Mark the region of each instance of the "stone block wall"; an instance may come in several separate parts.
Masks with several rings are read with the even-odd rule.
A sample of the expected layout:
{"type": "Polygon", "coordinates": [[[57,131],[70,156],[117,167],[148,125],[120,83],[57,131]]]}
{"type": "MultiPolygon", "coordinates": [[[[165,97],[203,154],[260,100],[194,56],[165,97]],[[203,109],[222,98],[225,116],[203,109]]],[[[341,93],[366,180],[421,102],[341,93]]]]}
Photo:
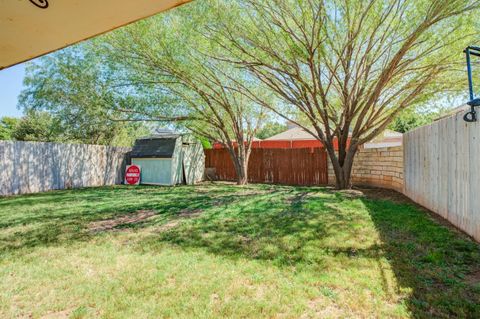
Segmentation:
{"type": "MultiPolygon", "coordinates": [[[[396,147],[360,149],[355,157],[352,175],[352,184],[360,186],[365,185],[392,189],[401,192],[404,190],[404,179],[403,172],[404,166],[403,155],[403,146],[396,146],[396,147]]],[[[329,173],[328,180],[330,184],[335,184],[335,177],[332,165],[329,160],[329,173]]]]}

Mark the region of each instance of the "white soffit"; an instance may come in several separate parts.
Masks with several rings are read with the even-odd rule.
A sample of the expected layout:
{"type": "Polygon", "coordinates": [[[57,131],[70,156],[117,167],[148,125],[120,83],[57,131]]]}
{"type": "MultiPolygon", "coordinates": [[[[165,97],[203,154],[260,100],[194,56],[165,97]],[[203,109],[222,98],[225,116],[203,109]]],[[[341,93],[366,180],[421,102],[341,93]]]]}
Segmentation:
{"type": "Polygon", "coordinates": [[[67,46],[130,23],[191,1],[192,0],[0,0],[0,69],[20,63],[67,46]]]}

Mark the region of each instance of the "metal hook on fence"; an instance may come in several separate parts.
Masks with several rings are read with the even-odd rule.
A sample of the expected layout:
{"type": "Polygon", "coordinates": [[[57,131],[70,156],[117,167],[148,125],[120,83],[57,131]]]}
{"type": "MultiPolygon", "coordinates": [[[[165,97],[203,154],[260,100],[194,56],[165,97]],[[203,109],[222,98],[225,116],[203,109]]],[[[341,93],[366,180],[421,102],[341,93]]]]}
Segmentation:
{"type": "Polygon", "coordinates": [[[466,113],[463,118],[465,122],[476,122],[477,120],[476,112],[473,108],[472,110],[466,113]]]}
{"type": "Polygon", "coordinates": [[[475,109],[476,106],[480,106],[480,98],[474,98],[473,85],[472,72],[470,56],[472,55],[475,56],[480,57],[480,47],[469,46],[463,51],[466,55],[467,68],[469,88],[469,93],[470,101],[466,103],[470,106],[470,111],[465,114],[463,118],[465,122],[477,122],[477,117],[475,109]]]}

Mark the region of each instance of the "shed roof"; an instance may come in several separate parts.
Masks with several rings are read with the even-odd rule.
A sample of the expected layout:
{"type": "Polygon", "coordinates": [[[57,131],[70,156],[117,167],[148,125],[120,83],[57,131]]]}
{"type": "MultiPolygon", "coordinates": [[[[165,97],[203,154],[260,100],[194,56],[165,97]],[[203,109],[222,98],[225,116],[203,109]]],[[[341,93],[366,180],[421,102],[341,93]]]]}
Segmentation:
{"type": "Polygon", "coordinates": [[[177,138],[180,136],[172,134],[167,136],[157,136],[144,138],[136,140],[135,144],[130,154],[131,158],[172,158],[175,150],[176,142],[177,138]]]}

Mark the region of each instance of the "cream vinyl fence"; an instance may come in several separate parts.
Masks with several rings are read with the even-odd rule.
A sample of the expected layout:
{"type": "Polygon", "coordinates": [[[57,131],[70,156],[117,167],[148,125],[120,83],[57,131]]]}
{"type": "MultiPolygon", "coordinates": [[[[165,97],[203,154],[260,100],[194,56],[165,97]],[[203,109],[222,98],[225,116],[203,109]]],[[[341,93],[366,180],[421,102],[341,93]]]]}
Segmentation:
{"type": "Polygon", "coordinates": [[[42,192],[51,190],[110,185],[121,183],[126,160],[126,154],[131,148],[115,147],[92,145],[24,142],[0,141],[0,196],[19,194],[42,192]]]}
{"type": "Polygon", "coordinates": [[[472,123],[466,123],[463,119],[463,112],[451,116],[404,134],[404,191],[406,195],[416,202],[435,212],[472,236],[477,240],[480,240],[480,122],[472,123]]]}

